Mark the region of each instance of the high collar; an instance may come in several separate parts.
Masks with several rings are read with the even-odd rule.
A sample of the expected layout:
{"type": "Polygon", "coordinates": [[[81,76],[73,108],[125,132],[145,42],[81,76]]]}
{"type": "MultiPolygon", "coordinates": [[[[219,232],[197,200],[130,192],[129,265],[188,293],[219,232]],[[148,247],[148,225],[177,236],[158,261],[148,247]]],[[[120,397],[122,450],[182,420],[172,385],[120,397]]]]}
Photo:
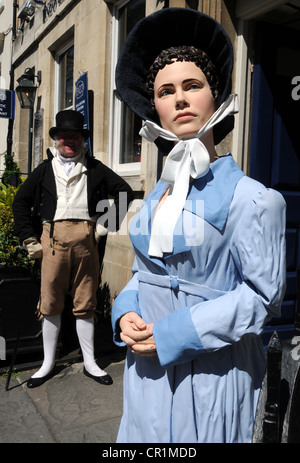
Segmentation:
{"type": "MultiPolygon", "coordinates": [[[[209,171],[204,177],[194,180],[190,187],[184,209],[201,217],[213,226],[221,232],[225,227],[228,216],[230,206],[236,185],[244,175],[230,154],[216,160],[210,167],[209,171]],[[203,201],[204,208],[198,208],[196,202],[200,200],[203,201]]],[[[165,182],[159,181],[151,193],[145,200],[141,209],[132,220],[130,228],[130,238],[135,249],[154,262],[163,266],[161,259],[149,257],[148,251],[152,220],[158,203],[168,186],[165,182]]],[[[174,246],[172,255],[189,250],[190,248],[185,241],[184,236],[180,235],[174,235],[174,246]]]]}
{"type": "Polygon", "coordinates": [[[187,199],[191,201],[186,201],[185,209],[196,214],[201,216],[201,211],[195,210],[195,199],[204,201],[204,219],[220,231],[222,231],[226,223],[232,198],[236,184],[244,174],[240,169],[234,160],[231,154],[219,158],[212,164],[208,173],[205,177],[197,179],[192,183],[187,199]]]}
{"type": "MultiPolygon", "coordinates": [[[[48,147],[46,152],[47,156],[47,158],[50,162],[56,156],[58,151],[56,147],[48,147]]],[[[88,147],[83,153],[83,157],[87,159],[94,159],[93,156],[89,155],[89,152],[88,147]]]]}

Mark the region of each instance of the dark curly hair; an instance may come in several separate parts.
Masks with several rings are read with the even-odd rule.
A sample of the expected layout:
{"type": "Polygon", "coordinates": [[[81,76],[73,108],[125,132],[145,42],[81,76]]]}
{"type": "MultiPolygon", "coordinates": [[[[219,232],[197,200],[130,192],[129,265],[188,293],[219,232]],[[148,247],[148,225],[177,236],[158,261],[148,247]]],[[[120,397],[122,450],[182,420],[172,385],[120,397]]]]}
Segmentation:
{"type": "Polygon", "coordinates": [[[177,47],[172,47],[161,52],[154,61],[149,70],[146,81],[146,87],[149,94],[151,103],[154,109],[154,83],[157,73],[167,65],[172,63],[174,60],[181,61],[194,62],[203,72],[209,84],[215,102],[217,103],[220,93],[218,77],[215,68],[213,64],[205,52],[192,46],[179,46],[177,47]]]}

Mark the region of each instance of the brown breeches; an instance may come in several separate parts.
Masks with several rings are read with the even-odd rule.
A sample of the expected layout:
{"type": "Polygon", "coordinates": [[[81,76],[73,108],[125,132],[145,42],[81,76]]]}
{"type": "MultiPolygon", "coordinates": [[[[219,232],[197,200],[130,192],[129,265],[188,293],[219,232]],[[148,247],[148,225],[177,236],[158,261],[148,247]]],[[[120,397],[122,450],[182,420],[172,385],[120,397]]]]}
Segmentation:
{"type": "Polygon", "coordinates": [[[44,223],[41,241],[43,248],[43,254],[41,270],[41,288],[40,311],[42,315],[59,315],[63,310],[67,294],[71,294],[73,301],[73,311],[74,315],[80,318],[89,318],[93,316],[96,305],[96,294],[99,283],[99,262],[97,246],[94,236],[94,223],[87,221],[66,220],[68,221],[58,221],[54,223],[53,234],[51,238],[51,223],[44,223]]]}

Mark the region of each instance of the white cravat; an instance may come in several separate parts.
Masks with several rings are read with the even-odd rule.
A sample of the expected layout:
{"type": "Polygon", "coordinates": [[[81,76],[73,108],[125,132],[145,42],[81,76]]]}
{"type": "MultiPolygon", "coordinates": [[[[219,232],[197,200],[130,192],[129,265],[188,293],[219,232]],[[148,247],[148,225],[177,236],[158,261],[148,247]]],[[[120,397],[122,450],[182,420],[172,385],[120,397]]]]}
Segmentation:
{"type": "Polygon", "coordinates": [[[67,158],[66,158],[62,156],[61,155],[57,149],[57,158],[60,164],[63,168],[67,176],[70,177],[71,174],[76,164],[80,159],[82,157],[82,153],[79,154],[73,157],[67,158]]]}
{"type": "Polygon", "coordinates": [[[173,237],[175,226],[183,208],[188,193],[190,177],[195,178],[200,178],[208,173],[210,165],[210,157],[206,148],[200,139],[205,133],[227,116],[238,112],[238,96],[232,93],[211,117],[207,123],[202,127],[195,137],[188,139],[181,139],[172,133],[163,129],[155,123],[147,120],[140,131],[140,135],[153,143],[159,136],[167,140],[177,142],[168,156],[161,176],[161,180],[173,186],[172,194],[168,196],[160,209],[156,213],[153,222],[148,253],[151,256],[162,257],[164,253],[170,253],[173,249],[173,237]]]}

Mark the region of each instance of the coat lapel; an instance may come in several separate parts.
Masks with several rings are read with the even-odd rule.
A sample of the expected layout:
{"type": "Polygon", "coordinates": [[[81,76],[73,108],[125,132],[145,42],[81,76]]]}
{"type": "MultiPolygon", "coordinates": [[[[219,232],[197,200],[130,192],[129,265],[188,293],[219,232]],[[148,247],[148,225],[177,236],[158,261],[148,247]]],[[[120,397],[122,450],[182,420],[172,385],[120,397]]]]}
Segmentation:
{"type": "Polygon", "coordinates": [[[228,155],[220,158],[212,164],[210,170],[206,176],[195,180],[190,189],[185,206],[185,209],[199,216],[216,228],[221,232],[224,228],[227,220],[230,206],[236,185],[240,179],[245,175],[237,165],[231,155],[228,155]],[[203,201],[203,207],[199,207],[198,201],[203,201]]]}

